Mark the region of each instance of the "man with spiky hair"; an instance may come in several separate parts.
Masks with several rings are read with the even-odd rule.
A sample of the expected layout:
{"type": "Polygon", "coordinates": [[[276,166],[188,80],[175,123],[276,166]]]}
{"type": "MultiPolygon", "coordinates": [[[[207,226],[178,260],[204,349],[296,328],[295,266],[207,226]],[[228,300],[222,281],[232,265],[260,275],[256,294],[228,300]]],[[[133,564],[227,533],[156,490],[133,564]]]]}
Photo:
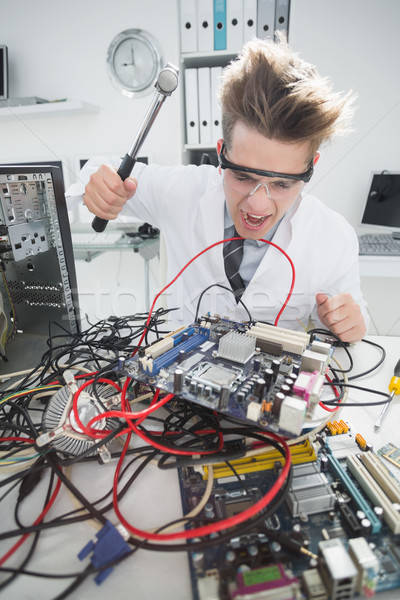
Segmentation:
{"type": "Polygon", "coordinates": [[[277,42],[255,39],[247,43],[238,57],[224,69],[220,89],[223,138],[217,141],[218,167],[212,165],[167,167],[136,164],[132,176],[122,182],[116,172],[120,159],[100,159],[90,162],[80,175],[86,186],[76,183],[66,196],[81,196],[88,210],[102,219],[115,219],[120,213],[132,215],[159,228],[165,241],[168,261],[167,281],[171,280],[190,259],[217,241],[234,237],[243,238],[233,243],[217,244],[194,261],[168,290],[168,305],[181,309],[174,313],[175,323],[189,323],[193,320],[198,299],[202,291],[214,284],[202,298],[201,310],[215,312],[237,321],[248,320],[246,306],[254,319],[273,323],[285,301],[293,280],[287,256],[293,261],[296,277],[292,294],[279,322],[280,326],[295,329],[308,326],[310,322],[326,327],[346,342],[357,342],[366,332],[368,319],[366,306],[361,294],[358,266],[358,244],[355,232],[344,218],[305,192],[319,158],[319,148],[334,136],[347,132],[353,112],[354,98],[352,94],[335,93],[330,82],[292,51],[281,35],[277,42]],[[228,293],[229,285],[235,294],[228,293]]]}

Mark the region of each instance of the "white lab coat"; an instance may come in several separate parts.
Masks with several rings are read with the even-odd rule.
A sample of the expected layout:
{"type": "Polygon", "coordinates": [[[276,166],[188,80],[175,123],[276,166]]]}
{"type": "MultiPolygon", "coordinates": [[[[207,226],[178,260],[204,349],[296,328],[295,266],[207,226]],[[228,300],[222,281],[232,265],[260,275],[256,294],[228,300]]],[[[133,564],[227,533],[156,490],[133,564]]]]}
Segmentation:
{"type": "MultiPolygon", "coordinates": [[[[164,292],[169,307],[178,308],[172,314],[174,327],[193,323],[200,294],[213,283],[230,287],[224,271],[223,244],[218,244],[224,238],[224,197],[221,174],[211,165],[166,167],[151,165],[147,167],[138,163],[133,173],[139,180],[137,192],[124,209],[124,214],[134,216],[159,228],[165,241],[168,260],[166,283],[176,279],[164,292]],[[217,244],[198,258],[188,266],[189,261],[213,244],[217,244]],[[181,269],[186,270],[176,278],[181,269]]],[[[348,291],[360,306],[368,324],[366,305],[361,294],[358,263],[358,241],[354,230],[342,216],[325,206],[316,197],[305,195],[285,215],[272,241],[286,252],[293,262],[295,271],[295,282],[292,296],[278,323],[282,327],[297,329],[308,326],[310,317],[320,327],[316,314],[315,293],[320,292],[332,295],[348,291]]],[[[288,259],[277,249],[270,246],[242,297],[253,319],[274,323],[291,287],[292,269],[288,259]]],[[[248,320],[248,315],[242,304],[237,304],[232,293],[215,286],[203,295],[198,315],[208,312],[216,313],[237,321],[248,320]]],[[[92,171],[105,161],[104,156],[95,161],[90,161],[80,176],[81,183],[71,187],[66,194],[68,202],[83,193],[83,187],[92,171]]],[[[116,157],[112,160],[117,167],[121,160],[116,157]]]]}

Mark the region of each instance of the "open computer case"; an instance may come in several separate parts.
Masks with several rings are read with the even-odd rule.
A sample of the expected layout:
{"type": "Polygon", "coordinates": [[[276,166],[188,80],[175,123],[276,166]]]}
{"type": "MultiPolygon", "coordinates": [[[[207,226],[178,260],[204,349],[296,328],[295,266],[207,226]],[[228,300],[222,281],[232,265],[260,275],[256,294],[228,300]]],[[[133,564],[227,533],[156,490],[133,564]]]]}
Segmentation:
{"type": "Polygon", "coordinates": [[[47,348],[50,328],[55,336],[66,332],[73,334],[79,333],[79,311],[75,268],[71,237],[61,169],[53,165],[0,165],[0,301],[0,351],[2,355],[0,362],[0,374],[36,365],[47,348]]]}

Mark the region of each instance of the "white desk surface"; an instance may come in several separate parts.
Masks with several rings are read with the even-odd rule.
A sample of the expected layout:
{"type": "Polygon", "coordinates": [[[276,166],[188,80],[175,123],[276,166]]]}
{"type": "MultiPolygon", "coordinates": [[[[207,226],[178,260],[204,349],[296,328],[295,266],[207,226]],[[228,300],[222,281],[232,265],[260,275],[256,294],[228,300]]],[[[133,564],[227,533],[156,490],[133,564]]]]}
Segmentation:
{"type": "Polygon", "coordinates": [[[359,258],[360,277],[379,277],[400,278],[400,256],[382,256],[360,255],[359,258]]]}
{"type": "MultiPolygon", "coordinates": [[[[91,576],[74,592],[68,598],[75,600],[109,600],[113,598],[120,600],[141,600],[161,598],[165,600],[188,600],[192,598],[187,557],[185,553],[152,552],[140,550],[116,567],[111,575],[98,587],[91,576]]],[[[156,527],[181,516],[181,504],[177,474],[173,471],[162,471],[151,465],[142,473],[130,492],[121,503],[121,509],[130,522],[142,528],[156,527]]],[[[91,524],[86,522],[47,531],[41,535],[33,557],[28,566],[29,570],[63,572],[80,572],[86,563],[78,560],[77,555],[95,533],[91,524]]],[[[377,449],[389,441],[400,446],[400,397],[395,397],[379,432],[374,432],[374,424],[382,409],[381,405],[367,408],[343,408],[341,415],[377,449]]],[[[53,599],[67,587],[71,580],[57,580],[20,576],[4,590],[3,597],[8,600],[53,599]]],[[[99,498],[103,491],[111,488],[115,464],[101,465],[74,465],[70,478],[91,501],[99,498]]],[[[400,338],[370,336],[371,340],[381,343],[387,349],[387,357],[384,363],[377,371],[354,383],[386,391],[396,363],[400,355],[400,338]]],[[[355,364],[353,374],[358,373],[375,364],[380,355],[378,349],[360,342],[351,348],[355,364]]],[[[24,501],[21,511],[23,522],[30,525],[42,509],[45,484],[39,484],[36,490],[24,501]]],[[[13,517],[15,494],[11,492],[1,503],[1,532],[14,528],[13,517]]],[[[50,518],[74,508],[66,489],[62,487],[58,498],[50,512],[50,518]]],[[[30,545],[29,541],[7,562],[7,566],[18,566],[30,545]]],[[[357,391],[350,391],[348,400],[371,401],[380,398],[357,391]]],[[[399,598],[399,590],[383,592],[376,597],[380,600],[394,600],[399,598]]],[[[18,538],[0,542],[0,557],[4,554],[18,538]]],[[[347,363],[345,358],[340,358],[345,367],[347,363]]],[[[339,350],[336,355],[342,357],[343,351],[339,350]]],[[[0,574],[0,582],[6,575],[0,574]]]]}

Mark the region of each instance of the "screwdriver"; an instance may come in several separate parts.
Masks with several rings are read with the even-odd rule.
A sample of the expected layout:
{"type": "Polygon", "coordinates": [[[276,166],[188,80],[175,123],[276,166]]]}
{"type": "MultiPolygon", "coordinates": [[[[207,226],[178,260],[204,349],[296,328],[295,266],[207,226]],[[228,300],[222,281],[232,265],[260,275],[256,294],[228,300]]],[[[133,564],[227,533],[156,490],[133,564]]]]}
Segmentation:
{"type": "Polygon", "coordinates": [[[389,407],[394,396],[400,394],[400,358],[396,365],[394,370],[394,374],[389,384],[389,391],[391,392],[389,400],[385,405],[377,421],[374,426],[374,430],[377,431],[379,430],[383,419],[389,407]]]}

